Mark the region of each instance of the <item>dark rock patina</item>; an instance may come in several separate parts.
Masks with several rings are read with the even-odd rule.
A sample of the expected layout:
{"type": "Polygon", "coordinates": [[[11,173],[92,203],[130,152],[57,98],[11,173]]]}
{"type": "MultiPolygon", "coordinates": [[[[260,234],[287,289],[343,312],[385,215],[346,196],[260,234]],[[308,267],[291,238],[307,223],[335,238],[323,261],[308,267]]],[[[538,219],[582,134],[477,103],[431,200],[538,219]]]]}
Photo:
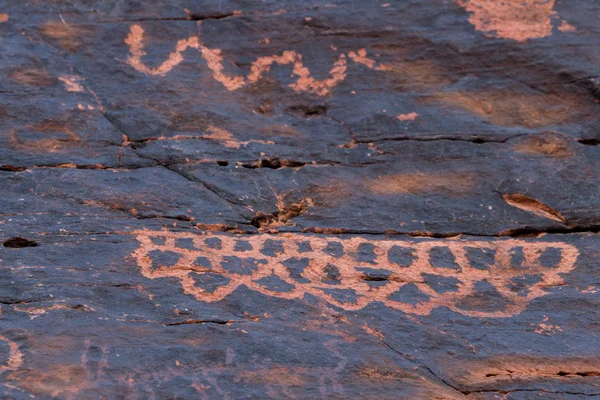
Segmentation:
{"type": "Polygon", "coordinates": [[[600,131],[600,3],[587,0],[463,0],[191,1],[7,0],[0,4],[0,322],[0,390],[2,399],[284,399],[582,399],[600,395],[600,268],[600,131]]]}

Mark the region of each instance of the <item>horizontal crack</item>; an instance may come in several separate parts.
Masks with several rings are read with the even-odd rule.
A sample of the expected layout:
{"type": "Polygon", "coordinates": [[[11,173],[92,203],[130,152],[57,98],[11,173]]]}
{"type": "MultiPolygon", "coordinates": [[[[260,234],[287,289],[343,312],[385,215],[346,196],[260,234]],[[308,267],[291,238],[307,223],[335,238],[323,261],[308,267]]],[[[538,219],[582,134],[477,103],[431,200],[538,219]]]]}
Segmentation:
{"type": "Polygon", "coordinates": [[[413,141],[422,142],[445,141],[468,142],[476,144],[501,143],[505,143],[513,139],[524,136],[531,135],[529,134],[518,134],[505,137],[483,137],[479,136],[471,137],[442,136],[432,137],[405,137],[385,138],[377,140],[363,140],[359,139],[355,142],[364,144],[393,141],[413,141]]]}
{"type": "Polygon", "coordinates": [[[243,321],[226,320],[218,319],[193,319],[189,320],[181,321],[169,323],[162,324],[165,326],[173,326],[193,324],[214,324],[225,325],[233,323],[238,323],[243,321]]]}
{"type": "Polygon", "coordinates": [[[125,165],[117,166],[108,166],[100,164],[86,164],[63,163],[59,164],[45,164],[29,166],[28,167],[22,166],[6,165],[0,166],[0,171],[11,172],[21,172],[34,169],[73,169],[96,170],[113,170],[117,171],[122,170],[131,170],[152,167],[147,165],[142,166],[140,165],[133,165],[129,166],[125,165]]]}
{"type": "Polygon", "coordinates": [[[600,145],[600,139],[578,139],[577,141],[581,144],[591,146],[596,146],[600,145]]]}
{"type": "Polygon", "coordinates": [[[465,391],[462,393],[467,394],[482,393],[498,393],[504,395],[516,392],[538,392],[554,394],[563,394],[576,395],[587,396],[591,397],[600,396],[600,393],[570,392],[572,391],[554,391],[543,389],[514,389],[510,390],[488,389],[483,389],[481,390],[465,391]]]}
{"type": "Polygon", "coordinates": [[[495,236],[501,237],[505,236],[514,237],[525,237],[534,236],[542,234],[559,234],[582,233],[600,233],[600,224],[594,224],[589,226],[581,226],[565,227],[549,228],[541,229],[529,227],[512,229],[501,232],[495,236]]]}
{"type": "Polygon", "coordinates": [[[131,19],[109,20],[104,20],[100,22],[104,23],[133,22],[160,21],[194,21],[215,20],[224,19],[241,14],[233,12],[222,12],[224,13],[205,14],[195,13],[191,13],[186,16],[174,17],[157,17],[137,18],[131,19]]]}
{"type": "Polygon", "coordinates": [[[0,298],[0,304],[10,305],[17,304],[22,304],[37,303],[49,301],[52,299],[32,299],[28,300],[24,299],[9,298],[4,297],[0,298]]]}
{"type": "Polygon", "coordinates": [[[341,164],[335,161],[327,162],[305,161],[297,161],[288,159],[270,158],[266,158],[255,161],[247,162],[239,162],[236,164],[244,168],[250,169],[267,168],[271,169],[288,168],[296,168],[303,167],[309,165],[323,165],[332,166],[341,164]]]}

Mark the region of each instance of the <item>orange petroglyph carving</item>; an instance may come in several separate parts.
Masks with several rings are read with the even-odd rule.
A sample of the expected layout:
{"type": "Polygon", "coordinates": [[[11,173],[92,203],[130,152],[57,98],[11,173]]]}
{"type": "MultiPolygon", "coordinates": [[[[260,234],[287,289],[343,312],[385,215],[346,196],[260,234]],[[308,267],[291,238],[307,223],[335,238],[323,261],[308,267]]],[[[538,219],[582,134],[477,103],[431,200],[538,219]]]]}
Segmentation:
{"type": "Polygon", "coordinates": [[[301,299],[308,293],[344,310],[360,310],[374,301],[411,314],[428,315],[434,308],[445,307],[464,315],[476,317],[508,317],[522,312],[530,301],[546,294],[545,288],[563,283],[561,276],[574,268],[579,252],[574,246],[557,242],[541,242],[511,239],[483,241],[447,240],[402,241],[398,240],[369,240],[358,237],[348,238],[307,236],[298,234],[238,236],[219,234],[197,234],[143,230],[134,232],[141,245],[133,254],[144,276],[151,279],[174,277],[179,280],[185,293],[193,296],[200,301],[212,302],[221,300],[242,286],[269,296],[286,299],[301,299]],[[477,305],[476,285],[482,282],[492,286],[506,302],[505,308],[491,310],[477,305]],[[476,250],[491,257],[485,269],[474,265],[469,253],[476,250]],[[549,249],[560,252],[559,261],[553,266],[543,265],[540,256],[549,249]],[[403,302],[398,296],[402,288],[417,290],[421,297],[415,302],[403,302]],[[452,280],[455,286],[450,290],[437,290],[430,280],[452,280]],[[515,251],[522,251],[523,267],[512,266],[512,258],[515,251]],[[152,258],[160,254],[177,258],[167,265],[152,258]],[[533,275],[540,276],[524,290],[521,280],[533,275]],[[399,253],[411,255],[409,260],[400,262],[393,257],[399,253]],[[452,262],[456,267],[438,266],[440,259],[452,262]],[[371,249],[368,259],[361,258],[365,249],[371,249]],[[293,267],[300,262],[303,267],[293,267]]]}
{"type": "Polygon", "coordinates": [[[538,325],[536,330],[533,332],[543,335],[551,335],[560,332],[564,331],[563,330],[560,326],[547,323],[549,321],[549,317],[545,316],[545,317],[542,322],[538,325]]]}
{"type": "MultiPolygon", "coordinates": [[[[143,63],[141,58],[147,54],[144,50],[143,39],[144,30],[138,25],[132,25],[129,34],[124,41],[129,47],[130,52],[127,63],[138,71],[148,75],[156,75],[163,76],[184,60],[182,53],[190,48],[200,51],[210,70],[214,79],[223,85],[226,89],[233,91],[241,88],[249,84],[255,84],[264,74],[269,72],[273,64],[282,65],[289,65],[293,66],[292,73],[297,77],[296,81],[288,86],[298,92],[310,92],[322,96],[327,95],[329,91],[346,78],[347,60],[345,53],[340,54],[329,73],[330,77],[322,80],[318,80],[311,76],[310,70],[304,66],[301,55],[294,51],[284,51],[279,55],[260,57],[253,62],[247,76],[228,76],[224,71],[222,50],[208,48],[201,43],[198,37],[193,36],[178,41],[173,52],[158,67],[150,68],[143,63]]],[[[351,52],[347,55],[354,61],[375,70],[386,71],[391,68],[383,64],[376,66],[376,61],[367,57],[366,49],[361,49],[356,52],[351,52]]]]}
{"type": "Polygon", "coordinates": [[[130,29],[130,34],[126,37],[125,42],[130,47],[130,55],[127,60],[128,64],[135,68],[137,70],[148,75],[164,75],[177,65],[183,61],[183,56],[180,54],[189,47],[199,49],[199,41],[197,37],[192,37],[188,39],[178,41],[176,45],[176,49],[158,68],[150,68],[141,62],[141,58],[146,54],[142,41],[144,30],[138,25],[133,25],[130,29]]]}
{"type": "Polygon", "coordinates": [[[391,70],[391,67],[385,64],[380,64],[379,66],[375,66],[377,62],[376,60],[368,58],[366,49],[362,48],[356,52],[350,51],[347,56],[355,62],[366,66],[371,69],[374,69],[380,71],[387,71],[391,70]]]}
{"type": "Polygon", "coordinates": [[[510,39],[521,42],[531,39],[543,38],[552,35],[552,26],[550,18],[556,13],[552,10],[556,0],[547,0],[543,1],[531,0],[456,0],[459,5],[471,13],[469,21],[476,29],[483,32],[487,37],[498,37],[510,39]]]}
{"type": "Polygon", "coordinates": [[[79,76],[75,75],[62,75],[57,78],[64,83],[65,87],[66,90],[70,92],[82,92],[85,90],[84,89],[81,83],[83,80],[83,78],[79,76]]]}
{"type": "Polygon", "coordinates": [[[9,350],[8,351],[8,355],[6,363],[4,365],[0,365],[0,374],[6,371],[10,371],[18,369],[22,364],[23,360],[23,356],[16,343],[3,336],[0,336],[0,341],[5,342],[8,346],[9,350]]]}
{"type": "Polygon", "coordinates": [[[563,20],[561,24],[558,28],[561,32],[574,32],[577,30],[576,28],[565,21],[563,20]]]}
{"type": "Polygon", "coordinates": [[[399,114],[395,117],[399,120],[402,121],[414,121],[418,116],[419,115],[415,112],[410,112],[412,113],[404,114],[399,114]]]}

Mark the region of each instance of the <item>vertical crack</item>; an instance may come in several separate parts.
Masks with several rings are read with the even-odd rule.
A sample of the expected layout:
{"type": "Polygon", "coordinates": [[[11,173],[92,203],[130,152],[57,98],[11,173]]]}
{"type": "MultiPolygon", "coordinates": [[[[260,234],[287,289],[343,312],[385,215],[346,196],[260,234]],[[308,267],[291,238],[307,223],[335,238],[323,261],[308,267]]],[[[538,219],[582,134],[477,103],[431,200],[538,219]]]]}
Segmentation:
{"type": "Polygon", "coordinates": [[[401,352],[393,347],[387,342],[382,334],[378,332],[371,328],[365,323],[364,325],[367,329],[367,331],[377,338],[381,342],[389,349],[403,358],[407,359],[412,362],[416,364],[421,368],[427,371],[434,377],[446,386],[454,391],[461,393],[463,395],[467,395],[471,392],[462,390],[452,385],[448,381],[441,377],[436,373],[428,366],[414,357],[409,354],[401,352]]]}

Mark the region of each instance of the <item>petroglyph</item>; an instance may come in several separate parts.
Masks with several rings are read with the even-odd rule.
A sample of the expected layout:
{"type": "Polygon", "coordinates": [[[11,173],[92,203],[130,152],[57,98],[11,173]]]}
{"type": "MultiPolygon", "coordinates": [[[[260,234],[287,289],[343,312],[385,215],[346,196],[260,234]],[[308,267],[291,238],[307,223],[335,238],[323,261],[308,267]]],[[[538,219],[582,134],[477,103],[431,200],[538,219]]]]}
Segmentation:
{"type": "Polygon", "coordinates": [[[16,343],[3,336],[0,336],[0,342],[4,342],[5,345],[8,346],[8,356],[6,357],[7,361],[2,365],[0,365],[0,374],[6,371],[10,371],[18,369],[21,365],[23,361],[23,356],[16,343]]]}
{"type": "Polygon", "coordinates": [[[57,78],[64,83],[65,90],[69,92],[83,92],[84,89],[81,83],[84,79],[82,77],[75,75],[62,75],[57,78]]]}
{"type": "Polygon", "coordinates": [[[482,31],[487,37],[497,37],[510,39],[521,42],[531,39],[543,38],[552,34],[552,26],[550,18],[555,14],[553,10],[555,0],[538,1],[532,0],[506,0],[502,1],[490,0],[456,0],[458,4],[470,13],[469,21],[478,31],[482,31]]]}
{"type": "Polygon", "coordinates": [[[400,121],[414,121],[418,116],[419,115],[415,112],[410,112],[412,113],[404,114],[399,114],[395,117],[400,121]]]}
{"type": "MultiPolygon", "coordinates": [[[[470,14],[469,21],[478,31],[484,32],[486,36],[510,39],[520,42],[524,42],[530,39],[538,39],[552,35],[552,25],[551,18],[556,17],[556,13],[553,9],[556,0],[505,0],[501,1],[493,0],[454,0],[470,14]]],[[[557,29],[562,32],[573,32],[577,29],[564,20],[557,29]]]]}
{"type": "Polygon", "coordinates": [[[193,296],[200,301],[212,302],[221,300],[242,286],[269,296],[286,299],[300,299],[307,295],[312,295],[344,310],[359,310],[374,302],[411,314],[428,315],[434,308],[445,307],[464,315],[476,317],[509,317],[522,312],[530,301],[546,294],[546,289],[563,283],[561,275],[573,269],[579,253],[575,247],[564,243],[509,239],[482,241],[456,240],[370,240],[359,237],[344,239],[336,237],[310,236],[298,234],[235,236],[223,234],[196,234],[144,230],[134,232],[141,245],[133,254],[144,276],[151,279],[173,277],[179,279],[185,293],[193,296]]]}
{"type": "Polygon", "coordinates": [[[143,38],[144,30],[140,25],[132,25],[125,41],[129,48],[130,52],[126,62],[138,71],[147,75],[164,76],[184,60],[183,53],[190,48],[198,50],[202,55],[212,73],[212,77],[230,91],[239,89],[249,84],[256,84],[264,74],[269,72],[273,64],[293,66],[292,75],[297,77],[295,82],[288,85],[297,92],[308,92],[323,96],[327,95],[329,91],[346,78],[347,66],[347,58],[374,70],[385,71],[390,69],[387,65],[379,63],[375,60],[368,58],[366,49],[360,49],[356,52],[341,53],[329,72],[330,77],[322,80],[318,80],[311,76],[311,71],[302,63],[302,55],[294,51],[284,51],[279,55],[266,56],[257,58],[251,65],[250,70],[247,76],[228,76],[224,71],[222,51],[218,49],[211,49],[203,45],[199,38],[194,36],[177,41],[174,52],[170,53],[165,61],[155,68],[151,68],[142,62],[141,58],[147,54],[144,50],[143,38]]]}

